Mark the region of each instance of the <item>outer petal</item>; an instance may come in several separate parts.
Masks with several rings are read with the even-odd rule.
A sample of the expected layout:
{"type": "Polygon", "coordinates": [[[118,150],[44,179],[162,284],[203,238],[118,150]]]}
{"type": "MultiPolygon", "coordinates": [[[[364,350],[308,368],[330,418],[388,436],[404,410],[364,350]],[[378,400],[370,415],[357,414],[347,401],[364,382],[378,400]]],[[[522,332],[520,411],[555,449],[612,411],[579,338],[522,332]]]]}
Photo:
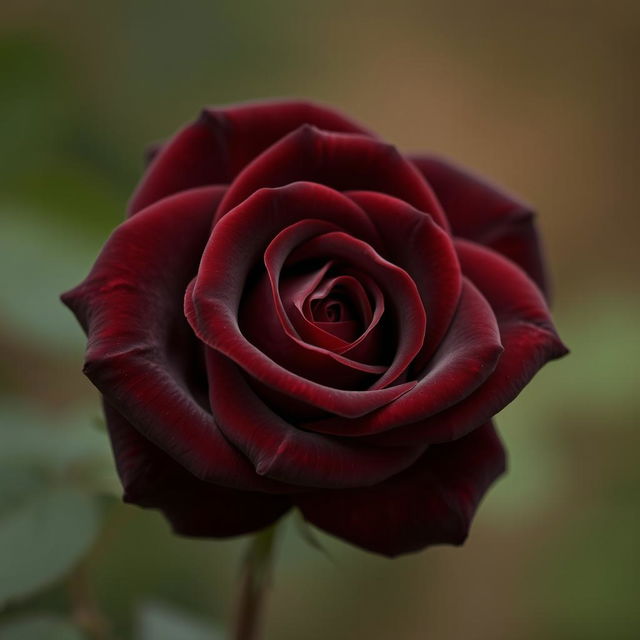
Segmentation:
{"type": "Polygon", "coordinates": [[[207,356],[212,410],[225,434],[254,464],[258,473],[279,481],[315,488],[339,488],[370,485],[381,481],[411,465],[424,452],[425,446],[399,447],[377,447],[299,430],[271,411],[250,387],[238,366],[217,351],[209,350],[207,356]]]}
{"type": "Polygon", "coordinates": [[[290,503],[288,497],[227,489],[198,479],[145,438],[112,407],[105,402],[104,409],[117,467],[124,489],[124,501],[144,507],[160,509],[171,523],[175,533],[188,536],[221,537],[238,535],[260,529],[272,523],[288,510],[290,503]]]}
{"type": "Polygon", "coordinates": [[[491,423],[487,423],[460,440],[447,444],[433,446],[410,468],[378,485],[361,489],[308,493],[295,497],[295,501],[308,521],[330,533],[361,547],[386,556],[392,556],[415,551],[434,544],[462,544],[467,536],[473,516],[482,497],[493,481],[503,473],[506,465],[505,452],[491,423]]]}
{"type": "Polygon", "coordinates": [[[331,131],[368,134],[366,130],[333,109],[306,101],[272,101],[232,105],[222,108],[209,108],[204,110],[198,120],[182,129],[163,147],[156,146],[149,155],[152,159],[147,171],[130,202],[129,211],[131,215],[152,203],[176,192],[205,185],[229,183],[246,164],[279,139],[304,124],[310,124],[331,131]]]}
{"type": "Polygon", "coordinates": [[[430,155],[417,155],[409,157],[422,173],[434,190],[448,217],[454,234],[492,248],[521,266],[543,291],[547,292],[547,281],[540,241],[534,222],[534,214],[530,206],[481,178],[441,158],[430,155]]]}
{"type": "Polygon", "coordinates": [[[372,442],[400,445],[422,442],[443,442],[461,437],[496,414],[514,399],[546,362],[564,356],[568,351],[559,338],[552,323],[546,303],[538,287],[518,266],[491,250],[467,241],[457,240],[456,245],[463,271],[485,296],[495,313],[499,326],[504,351],[495,369],[487,381],[463,401],[421,422],[396,429],[372,438],[372,442]]]}
{"type": "Polygon", "coordinates": [[[108,240],[90,274],[82,284],[63,296],[63,301],[73,310],[88,334],[85,373],[114,407],[145,436],[199,478],[240,489],[284,490],[277,485],[257,476],[248,461],[229,445],[219,430],[207,408],[205,369],[198,369],[198,359],[203,360],[202,347],[195,339],[182,313],[182,301],[187,283],[195,274],[200,256],[208,237],[212,213],[223,192],[219,187],[208,187],[187,192],[162,200],[121,225],[108,240]]]}
{"type": "Polygon", "coordinates": [[[308,181],[326,185],[340,191],[353,190],[367,190],[383,192],[406,201],[421,211],[430,214],[437,223],[444,228],[448,228],[448,223],[439,203],[428,185],[413,165],[408,161],[392,146],[363,135],[329,133],[308,125],[304,125],[275,144],[249,164],[234,180],[220,205],[216,217],[216,221],[261,187],[277,187],[298,181],[308,181]]]}

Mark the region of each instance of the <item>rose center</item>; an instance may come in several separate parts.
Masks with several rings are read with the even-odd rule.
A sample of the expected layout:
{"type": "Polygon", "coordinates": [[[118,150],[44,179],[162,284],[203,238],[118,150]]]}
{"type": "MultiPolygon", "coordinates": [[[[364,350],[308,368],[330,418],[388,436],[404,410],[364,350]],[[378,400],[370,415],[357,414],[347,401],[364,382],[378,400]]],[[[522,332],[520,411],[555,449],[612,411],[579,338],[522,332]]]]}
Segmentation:
{"type": "Polygon", "coordinates": [[[332,297],[328,297],[324,299],[316,300],[311,301],[311,313],[312,319],[316,322],[339,322],[356,320],[350,305],[340,298],[332,297]]]}

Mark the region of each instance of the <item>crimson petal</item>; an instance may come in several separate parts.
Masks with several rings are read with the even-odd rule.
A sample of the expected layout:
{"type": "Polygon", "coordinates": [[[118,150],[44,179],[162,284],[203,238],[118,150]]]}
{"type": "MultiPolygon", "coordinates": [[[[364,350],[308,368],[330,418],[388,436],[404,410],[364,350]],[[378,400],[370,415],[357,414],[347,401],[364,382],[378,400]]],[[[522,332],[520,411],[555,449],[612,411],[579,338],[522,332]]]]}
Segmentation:
{"type": "Polygon", "coordinates": [[[275,101],[239,104],[218,108],[206,108],[197,120],[176,133],[165,146],[155,145],[149,156],[150,164],[129,205],[130,216],[152,203],[176,192],[205,185],[229,183],[243,167],[276,141],[303,124],[309,124],[331,131],[372,135],[365,129],[332,108],[306,101],[275,101]]]}
{"type": "MultiPolygon", "coordinates": [[[[185,192],[160,201],[118,227],[107,242],[86,280],[77,287],[63,296],[63,300],[75,313],[88,335],[85,373],[115,408],[147,438],[199,478],[240,489],[282,491],[282,487],[257,476],[248,462],[226,441],[204,404],[208,400],[195,397],[187,373],[197,365],[197,344],[186,349],[183,344],[195,339],[181,311],[181,304],[186,286],[197,270],[198,261],[208,237],[213,211],[223,192],[220,187],[206,187],[185,192]]],[[[207,386],[204,369],[200,386],[207,386]]]]}
{"type": "Polygon", "coordinates": [[[291,261],[322,256],[332,259],[338,259],[363,271],[368,272],[381,287],[389,300],[393,300],[395,307],[395,321],[398,328],[398,343],[393,362],[371,389],[380,389],[395,382],[406,369],[421,348],[424,340],[426,324],[426,315],[415,283],[404,270],[382,258],[370,245],[342,232],[329,232],[312,239],[297,249],[290,257],[291,261]]]}
{"type": "MultiPolygon", "coordinates": [[[[341,365],[369,373],[384,373],[385,368],[374,365],[369,365],[352,360],[334,351],[308,343],[302,341],[289,316],[280,295],[279,286],[281,271],[283,266],[294,250],[306,241],[323,237],[329,232],[335,232],[337,227],[322,220],[306,219],[290,225],[279,233],[269,244],[264,254],[264,261],[271,287],[273,303],[284,333],[290,337],[293,348],[300,348],[307,352],[312,351],[315,355],[333,359],[341,365]]],[[[316,367],[310,363],[310,369],[316,367]]]]}
{"type": "Polygon", "coordinates": [[[491,423],[487,423],[460,440],[451,443],[433,446],[409,469],[375,486],[359,489],[307,493],[293,498],[306,520],[326,531],[351,543],[377,553],[391,557],[419,550],[429,545],[440,544],[461,545],[467,537],[473,516],[484,494],[492,483],[504,472],[506,465],[505,451],[491,423]]]}
{"type": "Polygon", "coordinates": [[[297,331],[302,335],[307,334],[312,339],[326,342],[336,353],[345,354],[361,361],[371,362],[371,356],[379,350],[370,340],[384,312],[385,307],[383,295],[376,283],[364,274],[358,272],[357,276],[347,274],[334,277],[324,282],[304,300],[290,300],[288,313],[297,331]],[[352,319],[341,321],[320,321],[311,319],[311,301],[324,299],[337,284],[349,292],[359,312],[359,320],[352,319]],[[375,304],[372,310],[369,295],[375,304]],[[365,289],[361,281],[366,283],[365,289]]]}
{"type": "Polygon", "coordinates": [[[401,198],[420,210],[431,215],[440,226],[448,229],[448,223],[434,194],[417,169],[392,146],[366,136],[322,131],[312,126],[304,125],[269,148],[246,167],[234,180],[223,200],[216,215],[216,221],[261,187],[276,187],[299,181],[308,181],[326,185],[338,190],[375,190],[401,198]]]}
{"type": "Polygon", "coordinates": [[[476,175],[441,158],[430,155],[418,155],[409,157],[431,185],[440,201],[450,222],[454,235],[488,246],[509,258],[524,269],[543,291],[547,291],[547,279],[542,256],[541,244],[535,225],[534,214],[530,206],[498,187],[476,175]]]}
{"type": "MultiPolygon", "coordinates": [[[[351,324],[357,324],[353,319],[336,321],[326,321],[314,319],[310,303],[314,300],[323,300],[338,278],[331,278],[327,284],[325,277],[333,262],[327,262],[323,267],[307,274],[299,275],[288,275],[280,280],[279,286],[282,303],[292,326],[298,335],[308,342],[339,353],[345,350],[350,345],[350,339],[342,336],[351,324]],[[330,325],[345,325],[336,331],[331,330],[330,325]]],[[[371,319],[370,306],[366,294],[359,282],[355,281],[353,288],[360,287],[356,293],[359,300],[362,295],[366,300],[367,327],[371,319]]]]}
{"type": "MultiPolygon", "coordinates": [[[[324,433],[339,434],[345,436],[364,436],[380,434],[380,441],[387,442],[386,437],[394,439],[398,430],[403,431],[402,427],[442,411],[467,397],[487,379],[495,368],[502,351],[498,326],[491,308],[485,299],[469,281],[464,280],[459,306],[449,331],[426,370],[420,376],[415,387],[394,402],[368,415],[352,420],[346,420],[335,417],[305,424],[305,428],[324,433]]],[[[421,442],[434,442],[427,433],[423,433],[421,442]]]]}
{"type": "Polygon", "coordinates": [[[292,373],[315,382],[338,388],[349,389],[367,388],[386,368],[381,366],[373,366],[349,360],[322,347],[307,343],[296,334],[286,330],[278,316],[272,290],[267,277],[263,275],[243,298],[239,313],[239,328],[243,336],[264,354],[292,373]]]}
{"type": "Polygon", "coordinates": [[[415,384],[407,383],[384,389],[357,391],[337,389],[304,379],[279,365],[253,345],[243,336],[238,325],[238,312],[241,296],[251,267],[259,262],[269,241],[282,229],[305,218],[324,220],[363,237],[375,236],[375,230],[364,213],[348,198],[324,186],[308,183],[296,183],[277,189],[260,189],[216,225],[204,252],[197,278],[185,295],[185,312],[193,329],[203,342],[227,355],[260,382],[320,409],[351,417],[365,414],[396,399],[415,384]]]}
{"type": "Polygon", "coordinates": [[[381,252],[388,259],[408,272],[417,286],[429,319],[425,342],[413,365],[413,369],[417,374],[425,366],[445,334],[456,310],[461,290],[461,271],[451,237],[429,217],[405,202],[384,194],[364,191],[354,191],[346,194],[366,212],[376,227],[383,242],[381,252]]]}
{"type": "Polygon", "coordinates": [[[227,537],[255,531],[273,523],[290,508],[290,501],[288,497],[255,492],[241,491],[226,488],[200,480],[144,437],[118,412],[105,401],[104,408],[107,426],[119,475],[124,488],[124,501],[144,507],[160,509],[170,522],[175,532],[181,535],[203,537],[227,537]]]}
{"type": "Polygon", "coordinates": [[[514,399],[543,365],[549,361],[565,355],[569,352],[559,338],[552,323],[546,303],[538,287],[518,266],[492,250],[467,241],[457,240],[456,245],[463,271],[487,299],[497,318],[504,351],[494,371],[484,383],[463,401],[450,408],[413,425],[408,425],[371,438],[371,442],[400,445],[421,442],[443,442],[461,437],[496,414],[514,399]]]}
{"type": "Polygon", "coordinates": [[[225,434],[254,464],[258,474],[283,482],[317,488],[361,487],[377,483],[410,466],[424,451],[425,446],[399,447],[377,447],[299,430],[271,411],[251,389],[239,368],[230,360],[214,350],[207,350],[207,360],[212,411],[225,434]]]}

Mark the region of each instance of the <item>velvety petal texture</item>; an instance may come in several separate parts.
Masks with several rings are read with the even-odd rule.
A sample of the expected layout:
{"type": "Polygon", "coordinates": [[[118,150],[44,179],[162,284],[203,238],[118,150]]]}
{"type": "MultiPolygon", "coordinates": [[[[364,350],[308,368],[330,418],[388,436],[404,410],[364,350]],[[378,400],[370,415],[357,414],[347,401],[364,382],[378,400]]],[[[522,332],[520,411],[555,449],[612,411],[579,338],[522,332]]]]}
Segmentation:
{"type": "Polygon", "coordinates": [[[340,191],[351,190],[374,190],[398,197],[433,217],[444,229],[449,227],[440,205],[428,183],[423,180],[413,164],[403,157],[395,147],[364,135],[333,133],[305,124],[262,153],[237,176],[226,193],[217,213],[219,219],[259,188],[280,186],[297,181],[308,181],[329,186],[340,191]]]}
{"type": "MultiPolygon", "coordinates": [[[[280,392],[324,410],[348,417],[363,415],[394,400],[414,386],[414,381],[387,387],[358,390],[346,390],[317,383],[285,368],[246,339],[238,325],[238,308],[252,266],[262,259],[271,239],[285,227],[299,221],[301,216],[330,222],[350,231],[353,244],[357,242],[355,234],[369,236],[373,231],[371,223],[363,212],[350,200],[336,191],[310,183],[294,183],[285,187],[259,190],[216,224],[203,255],[197,279],[190,285],[185,298],[185,312],[195,332],[202,341],[234,361],[255,379],[280,392]]],[[[393,279],[394,284],[401,283],[415,300],[417,295],[414,285],[401,275],[393,279]]],[[[357,251],[353,253],[354,260],[369,260],[374,256],[357,251]]],[[[409,320],[424,324],[424,315],[409,320]]],[[[334,251],[344,256],[345,250],[334,247],[334,251]]]]}
{"type": "Polygon", "coordinates": [[[268,495],[261,492],[239,491],[200,480],[147,439],[118,412],[105,402],[104,412],[119,475],[124,488],[124,501],[144,507],[160,509],[170,522],[175,532],[182,535],[198,537],[228,537],[250,532],[273,523],[290,508],[290,499],[284,496],[268,495]]]}
{"type": "Polygon", "coordinates": [[[405,156],[357,123],[328,107],[304,101],[278,100],[203,109],[199,118],[150,151],[148,168],[129,205],[128,218],[111,234],[86,280],[62,297],[84,328],[88,341],[84,371],[100,392],[125,502],[161,510],[177,533],[188,536],[223,537],[258,531],[297,506],[310,523],[365,550],[392,557],[436,544],[462,544],[482,496],[505,469],[505,454],[491,419],[518,394],[543,364],[567,353],[553,325],[545,297],[547,280],[531,208],[473,174],[433,155],[405,156]]]}
{"type": "Polygon", "coordinates": [[[239,489],[273,489],[267,481],[255,475],[250,464],[224,438],[207,406],[207,385],[203,346],[196,341],[182,313],[184,290],[197,269],[215,207],[222,194],[222,188],[213,187],[189,191],[158,202],[120,226],[111,236],[86,280],[62,298],[75,313],[89,336],[84,371],[112,406],[130,421],[144,435],[198,478],[239,489]]]}
{"type": "Polygon", "coordinates": [[[230,183],[240,170],[264,150],[290,132],[304,125],[313,125],[327,131],[372,135],[366,129],[335,110],[307,101],[279,101],[275,100],[232,105],[220,108],[214,107],[204,109],[197,120],[182,129],[164,145],[158,145],[151,154],[151,162],[143,179],[132,198],[128,209],[131,215],[160,199],[177,192],[205,185],[230,183]]]}
{"type": "Polygon", "coordinates": [[[307,493],[297,498],[296,502],[307,520],[326,531],[368,550],[391,557],[436,544],[462,544],[467,537],[473,516],[482,497],[493,481],[504,472],[506,465],[505,452],[491,424],[485,424],[466,437],[451,443],[433,446],[409,469],[374,487],[348,490],[307,493]]]}
{"type": "Polygon", "coordinates": [[[547,279],[539,236],[535,224],[535,214],[529,205],[486,180],[440,157],[424,154],[410,157],[415,166],[419,169],[431,186],[445,209],[454,235],[492,248],[522,267],[543,291],[547,291],[547,279]]]}
{"type": "Polygon", "coordinates": [[[210,350],[207,359],[211,389],[212,408],[228,438],[252,461],[259,475],[290,483],[313,488],[367,486],[379,482],[411,465],[425,449],[426,445],[406,447],[374,447],[348,440],[328,437],[298,429],[273,412],[252,391],[237,366],[219,353],[210,350]]]}

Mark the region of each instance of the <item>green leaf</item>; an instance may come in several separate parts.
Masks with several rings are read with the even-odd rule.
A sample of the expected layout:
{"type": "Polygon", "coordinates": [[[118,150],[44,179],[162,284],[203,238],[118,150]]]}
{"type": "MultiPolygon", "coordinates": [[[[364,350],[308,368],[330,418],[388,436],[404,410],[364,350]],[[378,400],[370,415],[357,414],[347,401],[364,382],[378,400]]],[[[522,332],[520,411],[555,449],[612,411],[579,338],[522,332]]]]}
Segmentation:
{"type": "Polygon", "coordinates": [[[152,602],[141,607],[138,615],[136,640],[223,640],[224,636],[223,631],[209,623],[191,617],[159,603],[152,602]]]}
{"type": "Polygon", "coordinates": [[[51,482],[64,483],[97,493],[111,495],[120,495],[120,488],[116,475],[106,431],[95,429],[90,411],[81,411],[55,420],[18,405],[3,407],[0,411],[0,439],[3,444],[0,450],[0,514],[4,509],[3,504],[12,502],[14,497],[33,493],[42,487],[50,486],[51,482]]]}
{"type": "Polygon", "coordinates": [[[73,349],[80,355],[85,341],[77,324],[72,315],[59,300],[59,295],[78,283],[87,273],[96,256],[100,242],[89,242],[86,237],[75,235],[55,224],[51,217],[42,215],[22,203],[0,202],[0,271],[12,274],[0,288],[0,304],[3,310],[3,321],[9,331],[29,341],[33,347],[44,347],[62,353],[68,353],[73,349]]]}
{"type": "Polygon", "coordinates": [[[47,586],[66,574],[88,550],[94,540],[99,528],[99,506],[94,498],[71,488],[54,488],[23,501],[0,515],[0,605],[23,598],[38,590],[47,586]]]}
{"type": "Polygon", "coordinates": [[[61,618],[47,615],[38,615],[21,618],[10,622],[0,626],[0,640],[82,640],[84,636],[68,622],[61,618]]]}

